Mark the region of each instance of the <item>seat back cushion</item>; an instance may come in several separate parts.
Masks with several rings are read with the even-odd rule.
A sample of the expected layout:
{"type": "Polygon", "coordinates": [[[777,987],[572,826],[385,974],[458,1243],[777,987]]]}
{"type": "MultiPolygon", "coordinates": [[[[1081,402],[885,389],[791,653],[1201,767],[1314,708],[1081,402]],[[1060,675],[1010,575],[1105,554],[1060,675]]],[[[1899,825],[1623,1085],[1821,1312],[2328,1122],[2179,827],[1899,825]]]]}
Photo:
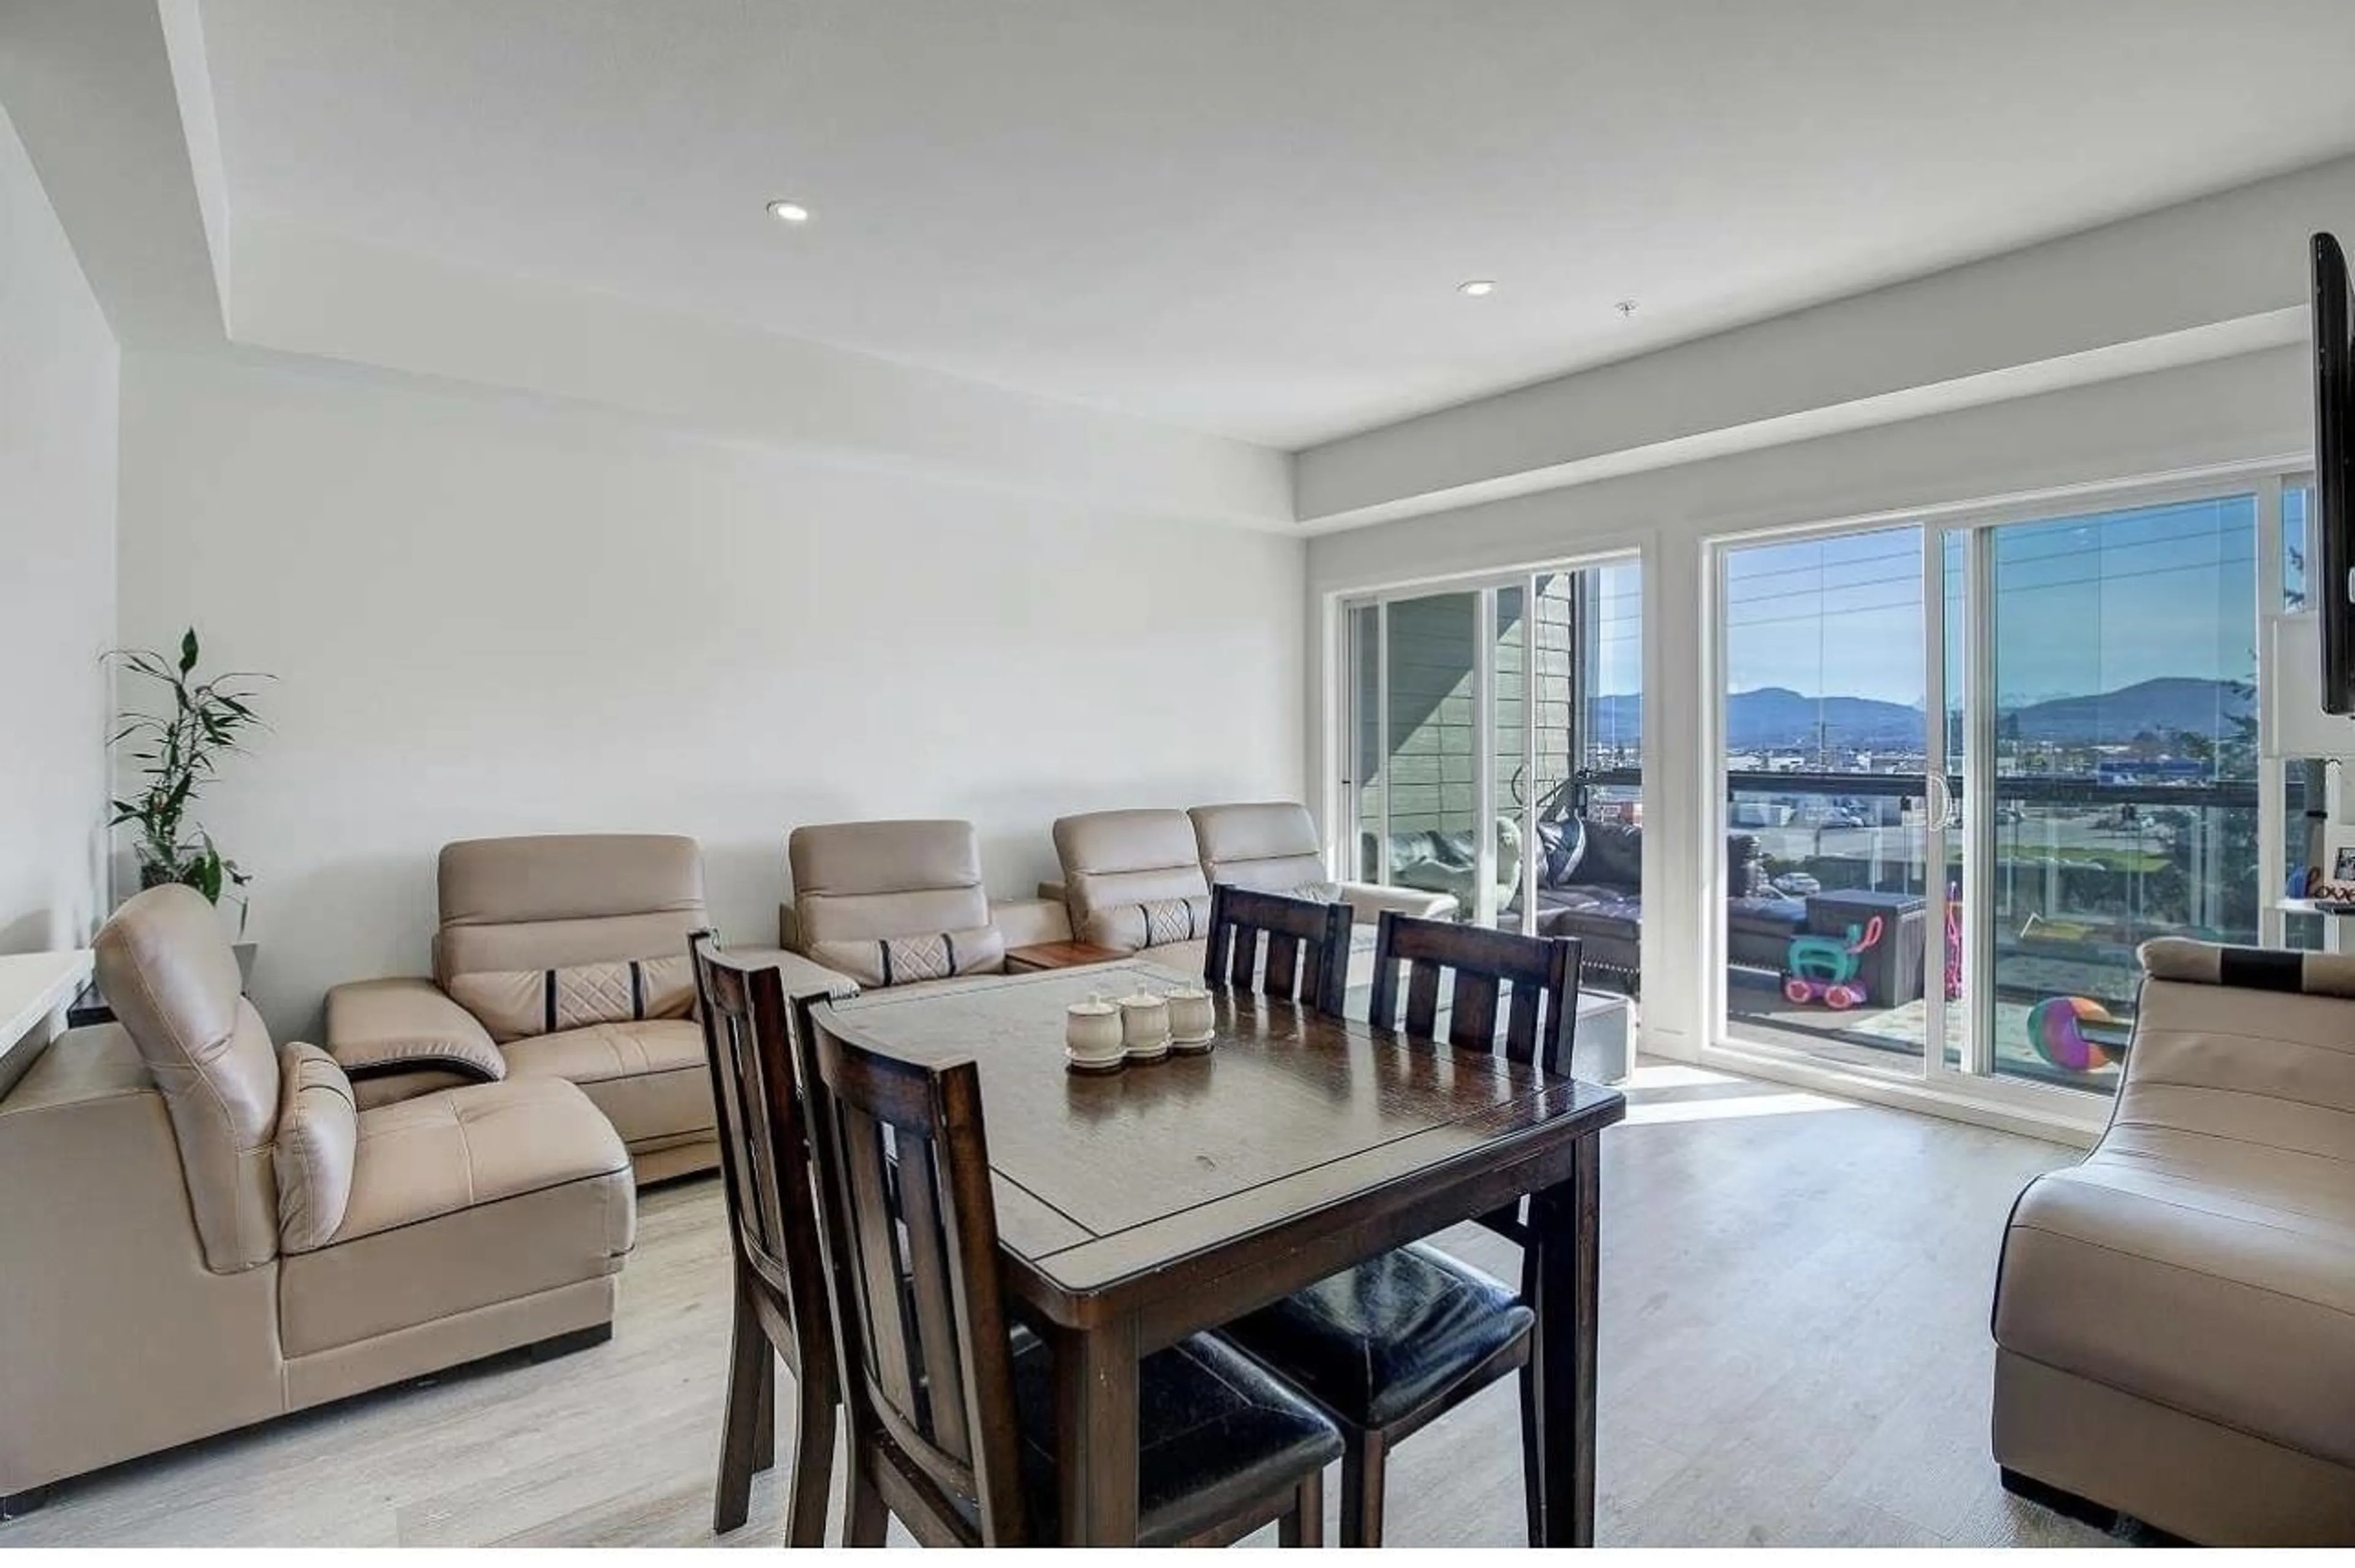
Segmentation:
{"type": "Polygon", "coordinates": [[[688,955],[683,952],[648,959],[573,965],[543,970],[475,971],[453,976],[447,985],[451,997],[473,1014],[498,1043],[600,1024],[688,1017],[694,999],[688,955]]]}
{"type": "Polygon", "coordinates": [[[1174,810],[1132,810],[1094,813],[1059,819],[1053,830],[1075,933],[1080,940],[1125,951],[1207,935],[1209,891],[1192,822],[1186,814],[1174,810]]]}
{"type": "Polygon", "coordinates": [[[282,1086],[275,1160],[281,1245],[287,1253],[307,1252],[326,1245],[343,1221],[350,1196],[356,1158],[357,1115],[350,1082],[336,1060],[315,1046],[299,1042],[289,1045],[280,1056],[282,1086]]]}
{"type": "Polygon", "coordinates": [[[279,1062],[265,1026],[241,993],[240,967],[213,906],[191,887],[170,885],[144,891],[124,903],[101,932],[94,945],[97,976],[118,1018],[132,1036],[169,1110],[195,1220],[210,1269],[229,1274],[270,1261],[278,1252],[277,1193],[272,1171],[273,1135],[280,1100],[279,1062]]]}
{"type": "Polygon", "coordinates": [[[460,974],[540,972],[685,955],[688,933],[707,924],[700,852],[693,838],[655,835],[560,835],[461,841],[444,847],[439,867],[441,924],[434,944],[434,976],[446,987],[460,974]]]}
{"type": "Polygon", "coordinates": [[[1612,822],[1589,820],[1584,827],[1582,849],[1577,873],[1579,881],[1589,884],[1608,884],[1630,890],[1640,889],[1642,879],[1642,828],[1638,826],[1612,822]]]}
{"type": "Polygon", "coordinates": [[[2146,974],[2110,1131],[2130,1125],[2170,1128],[2219,1141],[2302,1152],[2335,1162],[2355,1161],[2355,956],[2222,945],[2171,937],[2145,942],[2138,952],[2146,974]]]}
{"type": "Polygon", "coordinates": [[[970,975],[1002,973],[1007,947],[995,925],[917,935],[821,940],[805,943],[805,955],[815,962],[868,988],[970,975]]]}
{"type": "Polygon", "coordinates": [[[804,953],[833,968],[834,962],[817,953],[817,944],[846,942],[862,944],[872,955],[878,943],[891,939],[917,939],[936,944],[944,934],[965,938],[955,944],[969,960],[978,960],[992,922],[983,882],[976,836],[970,823],[952,820],[910,820],[819,825],[798,827],[789,837],[788,856],[794,901],[794,927],[804,953]]]}
{"type": "Polygon", "coordinates": [[[1250,890],[1284,893],[1331,881],[1313,821],[1305,806],[1294,802],[1267,802],[1195,806],[1188,812],[1196,834],[1198,852],[1206,880],[1214,884],[1222,882],[1250,890]]]}

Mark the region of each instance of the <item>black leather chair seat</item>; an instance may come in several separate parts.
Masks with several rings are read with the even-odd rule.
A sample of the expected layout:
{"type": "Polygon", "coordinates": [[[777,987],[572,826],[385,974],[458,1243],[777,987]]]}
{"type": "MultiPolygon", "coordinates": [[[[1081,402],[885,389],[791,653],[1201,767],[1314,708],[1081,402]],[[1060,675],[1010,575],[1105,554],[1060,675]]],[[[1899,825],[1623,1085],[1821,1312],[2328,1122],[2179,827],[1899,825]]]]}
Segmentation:
{"type": "Polygon", "coordinates": [[[1360,1427],[1380,1427],[1435,1398],[1531,1331],[1535,1315],[1507,1285],[1428,1245],[1415,1243],[1344,1271],[1227,1326],[1221,1332],[1335,1413],[1360,1427]]]}
{"type": "MultiPolygon", "coordinates": [[[[1291,1484],[1340,1457],[1343,1442],[1332,1423],[1280,1380],[1213,1336],[1197,1335],[1143,1360],[1139,1369],[1139,1541],[1147,1546],[1183,1541],[1232,1517],[1242,1504],[1291,1484]]],[[[1053,1544],[1060,1531],[1054,1456],[1054,1399],[1051,1352],[1042,1340],[1018,1339],[1012,1373],[1021,1431],[1023,1486],[1032,1541],[1053,1544]]]]}

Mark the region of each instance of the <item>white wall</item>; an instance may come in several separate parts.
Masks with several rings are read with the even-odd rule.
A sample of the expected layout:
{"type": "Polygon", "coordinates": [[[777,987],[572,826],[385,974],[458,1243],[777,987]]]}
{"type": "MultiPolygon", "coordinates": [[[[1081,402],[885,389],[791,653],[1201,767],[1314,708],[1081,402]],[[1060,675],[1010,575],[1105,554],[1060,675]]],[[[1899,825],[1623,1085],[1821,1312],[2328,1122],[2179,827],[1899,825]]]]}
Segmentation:
{"type": "Polygon", "coordinates": [[[2304,351],[2275,349],[1320,537],[1308,546],[1309,751],[1303,763],[1321,807],[1330,776],[1327,673],[1333,604],[1339,594],[1446,576],[1544,565],[1583,554],[1640,549],[1644,564],[1646,821],[1677,828],[1646,834],[1645,1049],[1673,1056],[1696,1056],[1707,1030],[1705,975],[1694,959],[1710,939],[1716,901],[1702,834],[1712,779],[1701,730],[1714,701],[1704,584],[1705,540],[1732,533],[1927,512],[2037,494],[2065,508],[2069,493],[2241,464],[2264,471],[2307,462],[2314,432],[2304,351]]]}
{"type": "Polygon", "coordinates": [[[7,695],[0,709],[0,953],[86,942],[101,908],[109,686],[100,656],[113,642],[118,355],[116,344],[11,123],[0,112],[0,687],[7,695]]]}
{"type": "Polygon", "coordinates": [[[251,933],[263,944],[256,994],[275,1029],[310,1029],[323,989],[340,979],[421,969],[433,917],[433,855],[452,837],[552,830],[677,830],[704,843],[714,917],[736,941],[773,942],[786,829],[798,823],[865,816],[952,816],[977,823],[992,891],[1020,896],[1054,868],[1049,824],[1071,810],[1300,793],[1304,547],[1296,540],[1219,525],[1160,522],[667,432],[618,414],[378,372],[136,352],[124,359],[120,612],[126,639],[162,640],[193,618],[222,660],[280,676],[265,704],[274,729],[228,771],[201,809],[224,848],[256,873],[251,933]]]}

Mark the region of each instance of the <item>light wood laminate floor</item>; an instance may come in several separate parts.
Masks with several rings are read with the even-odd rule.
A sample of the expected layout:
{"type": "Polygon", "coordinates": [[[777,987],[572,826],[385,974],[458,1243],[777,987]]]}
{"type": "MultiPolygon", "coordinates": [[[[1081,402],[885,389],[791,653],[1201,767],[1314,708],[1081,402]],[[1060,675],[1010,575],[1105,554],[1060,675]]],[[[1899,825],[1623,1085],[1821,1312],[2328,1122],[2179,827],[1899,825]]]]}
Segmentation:
{"type": "MultiPolygon", "coordinates": [[[[1598,1533],[1606,1545],[2105,1543],[2106,1537],[2002,1493],[1988,1450],[1988,1296],[2000,1232],[2012,1197],[2031,1176],[2077,1157],[2060,1146],[1662,1063],[1645,1063],[1630,1089],[1630,1121],[1605,1135],[1598,1533]]],[[[509,1359],[138,1462],[62,1487],[44,1509],[0,1528],[0,1545],[687,1544],[707,1543],[729,1322],[727,1255],[718,1184],[703,1179],[647,1193],[614,1339],[607,1345],[537,1366],[509,1359]]],[[[1401,1445],[1391,1461],[1388,1538],[1401,1545],[1519,1544],[1522,1535],[1516,1397],[1508,1380],[1401,1445]]],[[[751,1522],[726,1543],[766,1546],[780,1539],[783,1466],[756,1480],[751,1522]]],[[[1508,1274],[1511,1249],[1463,1229],[1442,1239],[1468,1258],[1508,1274]]]]}

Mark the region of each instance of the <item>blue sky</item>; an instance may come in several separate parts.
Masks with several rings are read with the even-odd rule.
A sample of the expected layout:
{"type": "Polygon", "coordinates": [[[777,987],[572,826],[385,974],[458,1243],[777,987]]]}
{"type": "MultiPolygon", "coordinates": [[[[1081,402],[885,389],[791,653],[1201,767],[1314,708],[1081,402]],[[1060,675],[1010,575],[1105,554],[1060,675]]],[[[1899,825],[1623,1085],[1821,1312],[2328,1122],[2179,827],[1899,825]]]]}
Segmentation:
{"type": "MultiPolygon", "coordinates": [[[[2113,690],[2157,677],[2254,679],[2255,512],[2254,496],[2238,497],[2006,527],[1994,534],[1997,692],[2002,705],[2113,690]]],[[[1735,692],[1778,685],[1812,696],[1858,696],[1915,705],[1923,699],[1923,530],[1910,527],[1835,538],[1743,548],[1725,556],[1728,686],[1735,692]]],[[[1958,627],[1961,613],[1959,540],[1949,541],[1948,620],[1958,627]]]]}

